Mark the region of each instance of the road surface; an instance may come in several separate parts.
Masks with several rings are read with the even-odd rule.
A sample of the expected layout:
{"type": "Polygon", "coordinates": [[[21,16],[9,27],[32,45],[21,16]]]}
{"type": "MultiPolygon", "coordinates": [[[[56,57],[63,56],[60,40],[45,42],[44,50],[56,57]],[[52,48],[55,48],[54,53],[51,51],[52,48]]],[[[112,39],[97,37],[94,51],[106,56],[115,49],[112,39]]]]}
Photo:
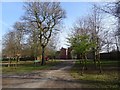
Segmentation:
{"type": "Polygon", "coordinates": [[[81,84],[70,75],[69,71],[72,66],[73,66],[74,62],[72,61],[64,61],[63,59],[62,63],[59,64],[59,65],[51,67],[49,70],[43,70],[35,71],[31,73],[29,73],[22,75],[6,75],[2,76],[2,88],[80,88],[81,86],[81,84]]]}

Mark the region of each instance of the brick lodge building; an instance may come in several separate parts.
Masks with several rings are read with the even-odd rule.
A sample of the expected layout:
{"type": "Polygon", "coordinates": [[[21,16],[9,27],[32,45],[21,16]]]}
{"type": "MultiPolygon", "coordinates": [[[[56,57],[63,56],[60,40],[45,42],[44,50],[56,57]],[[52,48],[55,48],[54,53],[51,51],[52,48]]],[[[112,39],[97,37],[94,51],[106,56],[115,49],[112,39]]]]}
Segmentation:
{"type": "Polygon", "coordinates": [[[62,47],[59,52],[58,50],[56,53],[56,58],[59,59],[72,59],[71,54],[71,50],[73,49],[69,48],[67,49],[62,47]]]}
{"type": "MultiPolygon", "coordinates": [[[[75,59],[81,59],[81,57],[77,55],[75,56],[77,57],[72,57],[72,52],[71,54],[72,49],[70,47],[68,48],[67,49],[62,47],[59,52],[58,50],[56,53],[56,54],[55,58],[58,59],[70,59],[75,58],[73,59],[77,58],[75,59]]],[[[108,52],[104,53],[100,53],[100,57],[101,59],[112,60],[118,60],[120,57],[120,51],[119,53],[115,52],[106,53],[108,52]]],[[[93,55],[92,52],[89,52],[87,55],[88,60],[89,59],[93,59],[93,55]]]]}

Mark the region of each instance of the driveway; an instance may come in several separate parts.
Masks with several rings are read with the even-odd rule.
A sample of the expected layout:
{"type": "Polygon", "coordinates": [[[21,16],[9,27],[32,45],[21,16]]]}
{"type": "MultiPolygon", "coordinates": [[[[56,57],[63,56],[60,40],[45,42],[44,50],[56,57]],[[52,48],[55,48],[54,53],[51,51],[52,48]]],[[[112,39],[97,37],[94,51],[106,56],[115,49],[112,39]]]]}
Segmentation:
{"type": "Polygon", "coordinates": [[[67,60],[69,61],[67,61],[63,60],[59,65],[51,67],[49,70],[43,70],[35,71],[31,73],[29,73],[22,75],[6,75],[2,76],[2,88],[80,88],[81,86],[81,84],[71,76],[69,72],[70,68],[74,65],[74,62],[72,61],[67,60]]]}

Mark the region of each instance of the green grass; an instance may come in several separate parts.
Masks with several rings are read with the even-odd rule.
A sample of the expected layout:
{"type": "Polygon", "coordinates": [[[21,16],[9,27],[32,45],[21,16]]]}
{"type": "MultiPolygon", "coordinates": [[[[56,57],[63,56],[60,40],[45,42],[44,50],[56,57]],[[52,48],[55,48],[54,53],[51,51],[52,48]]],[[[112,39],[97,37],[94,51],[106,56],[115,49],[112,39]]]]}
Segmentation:
{"type": "Polygon", "coordinates": [[[29,73],[33,71],[39,70],[48,69],[53,66],[58,64],[59,62],[60,64],[60,61],[54,60],[55,61],[49,60],[51,61],[47,61],[45,65],[43,66],[42,67],[39,63],[35,66],[33,62],[21,62],[19,63],[21,64],[16,67],[2,67],[2,73],[5,74],[18,74],[29,73]]]}
{"type": "Polygon", "coordinates": [[[106,88],[106,90],[108,90],[111,88],[113,90],[116,88],[117,88],[116,90],[118,90],[118,88],[118,87],[120,88],[118,84],[120,84],[119,77],[118,73],[119,73],[118,69],[118,67],[119,69],[118,64],[120,61],[101,61],[102,69],[103,70],[102,73],[99,73],[99,70],[94,68],[94,65],[92,61],[87,61],[87,66],[88,70],[85,70],[83,75],[81,75],[81,71],[82,65],[81,63],[77,61],[71,70],[71,75],[76,79],[80,81],[84,89],[85,88],[106,88]],[[108,87],[109,89],[107,89],[108,87]]]}

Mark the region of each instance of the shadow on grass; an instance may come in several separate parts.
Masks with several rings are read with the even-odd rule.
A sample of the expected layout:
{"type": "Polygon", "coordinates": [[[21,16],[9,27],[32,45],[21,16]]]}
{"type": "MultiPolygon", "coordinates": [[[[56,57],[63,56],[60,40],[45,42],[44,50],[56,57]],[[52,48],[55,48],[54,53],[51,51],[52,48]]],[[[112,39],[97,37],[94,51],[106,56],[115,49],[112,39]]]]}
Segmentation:
{"type": "Polygon", "coordinates": [[[120,88],[119,84],[120,86],[119,76],[120,66],[117,64],[120,63],[120,61],[101,61],[102,71],[102,73],[99,73],[99,68],[97,67],[96,69],[93,61],[87,61],[87,68],[89,69],[85,70],[84,71],[85,76],[84,74],[83,77],[79,75],[81,75],[82,65],[82,63],[78,62],[77,61],[71,71],[71,75],[75,78],[79,80],[77,81],[86,85],[88,85],[88,87],[93,87],[91,86],[96,87],[101,87],[99,88],[106,87],[112,88],[117,87],[118,89],[118,87],[120,88]]]}
{"type": "MultiPolygon", "coordinates": [[[[103,71],[120,71],[120,64],[119,66],[120,62],[120,61],[101,61],[101,66],[103,71]]],[[[88,69],[88,71],[89,73],[89,70],[96,71],[94,70],[99,70],[98,64],[97,63],[97,67],[96,69],[94,63],[91,59],[91,61],[87,61],[87,64],[86,65],[88,69]]],[[[78,61],[75,63],[75,67],[71,68],[75,71],[80,71],[82,69],[82,65],[84,65],[78,61]]]]}
{"type": "MultiPolygon", "coordinates": [[[[34,83],[35,81],[35,83],[40,81],[41,79],[41,81],[44,80],[49,80],[47,81],[51,80],[49,81],[55,81],[56,83],[65,84],[71,84],[71,85],[75,84],[86,85],[90,85],[88,87],[86,86],[84,87],[83,85],[83,88],[111,88],[111,85],[113,89],[113,87],[117,88],[120,88],[119,84],[120,86],[120,82],[116,81],[112,82],[108,81],[101,81],[87,80],[74,80],[76,79],[72,80],[69,80],[57,77],[57,78],[31,78],[33,77],[29,78],[17,78],[18,80],[20,79],[23,80],[21,79],[26,80],[26,79],[29,81],[21,82],[22,83],[18,82],[13,84],[15,85],[29,83],[34,83]],[[34,80],[31,81],[31,79],[32,79],[34,80]],[[94,86],[95,84],[96,86],[97,87],[94,86]],[[30,81],[28,80],[30,79],[30,81]]],[[[16,78],[12,78],[14,79],[12,80],[16,79],[16,78]]],[[[3,85],[4,87],[4,84],[3,85]]]]}

